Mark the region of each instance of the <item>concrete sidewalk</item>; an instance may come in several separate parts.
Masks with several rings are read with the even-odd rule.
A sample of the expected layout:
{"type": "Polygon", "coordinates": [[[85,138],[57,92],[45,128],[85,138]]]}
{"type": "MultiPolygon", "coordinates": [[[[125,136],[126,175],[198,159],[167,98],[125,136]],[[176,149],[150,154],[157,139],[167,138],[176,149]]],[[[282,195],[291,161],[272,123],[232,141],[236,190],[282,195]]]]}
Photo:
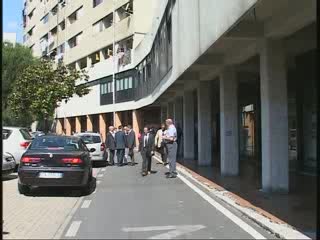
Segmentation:
{"type": "MultiPolygon", "coordinates": [[[[219,174],[210,167],[197,167],[196,164],[192,164],[184,162],[184,165],[178,163],[177,166],[179,172],[197,181],[209,191],[222,200],[238,210],[257,223],[274,234],[281,238],[292,239],[307,239],[313,237],[313,233],[308,233],[312,236],[307,236],[306,233],[301,233],[286,222],[267,211],[262,207],[260,207],[249,201],[246,200],[249,198],[255,200],[255,203],[260,203],[267,200],[269,201],[269,207],[272,201],[274,206],[272,207],[286,209],[290,208],[290,204],[288,204],[288,196],[286,195],[276,196],[275,194],[271,195],[267,195],[259,191],[253,196],[251,187],[255,184],[252,182],[243,182],[244,180],[240,178],[218,178],[219,174]]],[[[155,158],[161,163],[160,156],[157,154],[155,158]]],[[[307,216],[303,218],[312,222],[312,219],[308,219],[307,216]]],[[[305,206],[307,211],[310,206],[305,206]]],[[[313,212],[314,219],[316,214],[313,212]]]]}

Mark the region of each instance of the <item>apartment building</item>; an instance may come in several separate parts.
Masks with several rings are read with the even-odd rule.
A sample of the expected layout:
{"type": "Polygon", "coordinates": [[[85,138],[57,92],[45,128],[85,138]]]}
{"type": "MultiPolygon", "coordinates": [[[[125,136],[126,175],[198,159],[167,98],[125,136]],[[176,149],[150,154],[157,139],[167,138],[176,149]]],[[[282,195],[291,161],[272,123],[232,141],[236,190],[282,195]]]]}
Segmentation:
{"type": "Polygon", "coordinates": [[[184,131],[179,153],[182,159],[198,166],[215,166],[222,176],[253,175],[258,188],[268,192],[296,192],[303,181],[295,180],[297,176],[305,176],[303,183],[309,186],[310,194],[316,194],[314,184],[318,163],[317,116],[316,45],[317,26],[316,19],[316,0],[237,0],[233,1],[213,0],[167,0],[67,1],[57,6],[58,10],[54,16],[57,0],[29,0],[24,11],[25,20],[25,43],[39,56],[51,56],[77,68],[87,70],[90,78],[88,84],[91,90],[89,94],[80,98],[76,96],[66,103],[62,103],[56,112],[56,132],[67,134],[87,130],[99,131],[105,137],[109,125],[132,124],[136,132],[146,125],[158,126],[167,117],[173,118],[176,125],[184,131]],[[115,26],[110,22],[113,17],[113,4],[115,4],[115,26]],[[117,45],[113,51],[113,26],[117,45]],[[243,172],[244,166],[250,166],[251,172],[243,172]],[[115,81],[113,81],[113,70],[115,70],[115,81]]]}

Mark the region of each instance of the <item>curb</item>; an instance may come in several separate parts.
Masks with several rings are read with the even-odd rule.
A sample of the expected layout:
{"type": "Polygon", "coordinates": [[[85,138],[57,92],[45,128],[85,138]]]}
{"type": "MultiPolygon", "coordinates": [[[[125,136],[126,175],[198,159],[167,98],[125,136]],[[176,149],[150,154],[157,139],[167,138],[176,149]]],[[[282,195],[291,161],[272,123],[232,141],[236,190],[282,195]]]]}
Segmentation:
{"type": "MultiPolygon", "coordinates": [[[[312,239],[298,231],[292,226],[288,224],[262,209],[257,207],[253,205],[249,202],[235,194],[226,190],[222,187],[208,179],[205,178],[198,174],[182,165],[177,162],[177,171],[183,175],[190,178],[198,184],[214,195],[225,203],[241,212],[241,213],[261,227],[275,235],[277,237],[283,239],[312,239]]],[[[159,156],[156,154],[154,157],[158,162],[163,163],[159,156]]]]}

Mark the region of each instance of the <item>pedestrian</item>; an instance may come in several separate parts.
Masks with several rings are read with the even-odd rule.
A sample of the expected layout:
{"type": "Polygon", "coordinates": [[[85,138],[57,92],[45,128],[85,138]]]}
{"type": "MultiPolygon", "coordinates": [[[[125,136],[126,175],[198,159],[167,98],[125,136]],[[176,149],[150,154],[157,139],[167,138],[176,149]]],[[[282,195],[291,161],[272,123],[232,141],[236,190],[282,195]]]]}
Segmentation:
{"type": "Polygon", "coordinates": [[[176,169],[177,146],[177,141],[176,143],[177,137],[177,132],[176,128],[173,123],[172,119],[167,119],[166,122],[167,130],[165,136],[163,136],[163,138],[167,147],[168,152],[169,172],[166,173],[166,177],[169,178],[176,178],[177,174],[176,169]]]}
{"type": "Polygon", "coordinates": [[[123,162],[124,158],[126,143],[126,138],[125,134],[121,125],[118,127],[118,131],[115,134],[115,138],[117,154],[117,162],[119,167],[123,166],[123,162]]]}
{"type": "Polygon", "coordinates": [[[165,124],[161,124],[161,128],[157,131],[155,138],[155,144],[158,151],[161,155],[161,158],[164,165],[167,165],[167,149],[165,143],[163,139],[163,135],[164,137],[166,133],[166,128],[165,124]]]}
{"type": "Polygon", "coordinates": [[[109,149],[109,165],[113,166],[114,164],[114,159],[116,147],[115,137],[114,128],[113,126],[109,126],[109,132],[107,133],[106,140],[106,148],[109,149]]]}
{"type": "Polygon", "coordinates": [[[136,136],[134,131],[133,130],[131,125],[128,125],[127,128],[127,148],[129,149],[128,154],[129,157],[130,155],[131,163],[130,165],[133,166],[135,165],[134,150],[134,149],[136,146],[136,136]]]}
{"type": "Polygon", "coordinates": [[[148,126],[144,128],[144,133],[142,134],[141,139],[139,146],[139,151],[141,154],[143,160],[142,165],[142,173],[141,171],[142,176],[145,176],[152,173],[156,173],[155,171],[151,171],[151,167],[152,157],[154,154],[154,146],[155,148],[154,141],[154,135],[150,134],[148,126]]]}
{"type": "MultiPolygon", "coordinates": [[[[124,155],[123,165],[128,165],[128,154],[129,150],[126,144],[124,155]]],[[[125,134],[126,139],[127,141],[128,129],[127,125],[124,125],[123,127],[123,131],[125,134]]]]}

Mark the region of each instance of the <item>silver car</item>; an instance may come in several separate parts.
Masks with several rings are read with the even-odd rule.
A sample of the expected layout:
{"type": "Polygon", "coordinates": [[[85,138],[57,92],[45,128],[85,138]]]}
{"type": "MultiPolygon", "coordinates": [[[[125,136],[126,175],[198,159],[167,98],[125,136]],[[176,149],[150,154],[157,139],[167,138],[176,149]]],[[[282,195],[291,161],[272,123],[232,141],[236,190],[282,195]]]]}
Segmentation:
{"type": "Polygon", "coordinates": [[[3,153],[3,157],[2,172],[2,176],[6,176],[9,175],[14,172],[16,165],[15,159],[14,158],[11,154],[7,153],[3,153]]]}
{"type": "Polygon", "coordinates": [[[94,148],[96,150],[95,151],[90,153],[91,159],[92,161],[97,162],[107,162],[108,157],[108,153],[106,149],[105,143],[102,140],[102,138],[100,134],[99,133],[88,132],[84,132],[80,133],[77,133],[73,135],[81,138],[86,145],[88,149],[90,149],[94,148]]]}

